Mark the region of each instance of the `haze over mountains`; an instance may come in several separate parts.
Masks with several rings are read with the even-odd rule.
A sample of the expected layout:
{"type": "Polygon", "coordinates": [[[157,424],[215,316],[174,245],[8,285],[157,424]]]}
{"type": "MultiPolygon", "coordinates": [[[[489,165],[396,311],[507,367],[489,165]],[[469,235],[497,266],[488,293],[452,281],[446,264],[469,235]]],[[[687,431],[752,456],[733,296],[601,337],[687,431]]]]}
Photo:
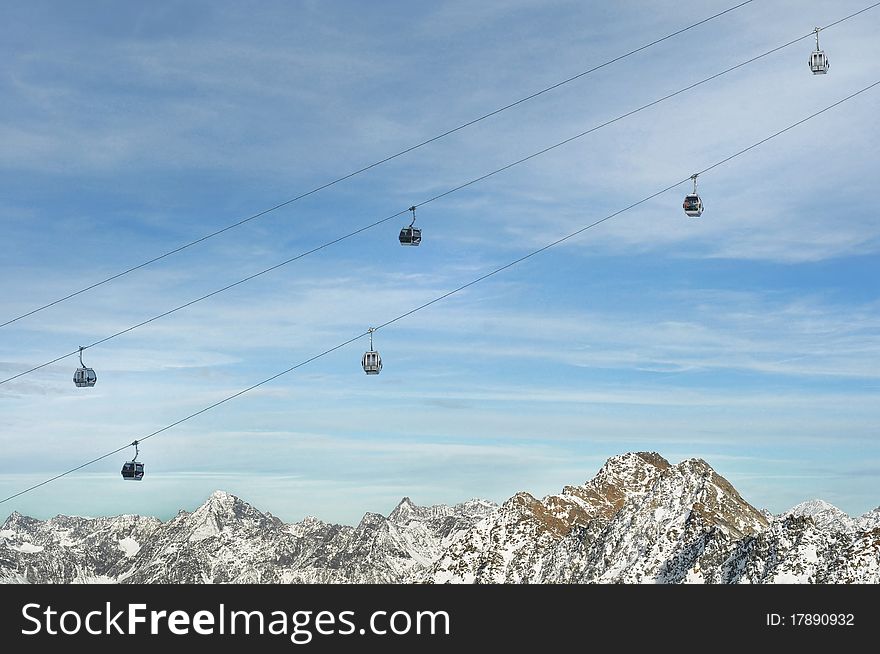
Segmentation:
{"type": "Polygon", "coordinates": [[[540,499],[521,491],[500,505],[477,499],[455,505],[416,506],[406,496],[388,516],[368,512],[356,527],[330,524],[313,517],[290,525],[223,491],[215,491],[201,507],[164,522],[155,518],[127,515],[108,518],[56,517],[42,522],[13,512],[0,528],[0,582],[24,583],[880,583],[880,507],[855,519],[822,500],[807,501],[778,516],[756,509],[702,459],[688,459],[674,466],[657,453],[637,452],[611,457],[591,480],[540,499]]]}

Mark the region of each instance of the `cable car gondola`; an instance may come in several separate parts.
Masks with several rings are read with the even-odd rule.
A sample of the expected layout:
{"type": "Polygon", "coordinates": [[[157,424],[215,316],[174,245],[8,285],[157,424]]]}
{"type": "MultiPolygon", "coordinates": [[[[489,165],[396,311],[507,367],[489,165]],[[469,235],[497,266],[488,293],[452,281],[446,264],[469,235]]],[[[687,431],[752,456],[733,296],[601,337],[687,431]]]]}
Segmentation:
{"type": "Polygon", "coordinates": [[[415,213],[417,207],[413,206],[409,208],[413,215],[410,225],[401,229],[399,236],[399,241],[401,245],[412,246],[418,246],[421,241],[421,229],[413,227],[416,218],[415,213]]]}
{"type": "Polygon", "coordinates": [[[79,347],[79,353],[80,367],[76,369],[73,378],[74,383],[78,387],[91,387],[95,386],[97,378],[95,371],[91,368],[84,366],[82,359],[82,352],[85,348],[82,346],[79,347]]]}
{"type": "Polygon", "coordinates": [[[370,350],[364,353],[362,360],[362,366],[366,374],[371,375],[378,375],[382,368],[382,361],[378,352],[373,349],[373,339],[372,335],[375,330],[374,328],[369,328],[370,342],[370,350]]]}
{"type": "Polygon", "coordinates": [[[819,48],[819,35],[820,27],[815,27],[816,43],[816,50],[812,52],[808,62],[810,66],[811,70],[814,75],[822,74],[826,74],[830,66],[830,63],[827,56],[824,51],[819,48]]]}
{"type": "Polygon", "coordinates": [[[703,203],[697,192],[696,184],[697,174],[690,176],[694,183],[693,193],[687,194],[683,202],[683,208],[686,214],[691,217],[698,217],[702,214],[704,207],[703,203]]]}
{"type": "Polygon", "coordinates": [[[126,461],[123,465],[121,472],[121,474],[124,480],[128,480],[139,481],[143,479],[144,473],[144,464],[137,461],[138,455],[138,447],[139,441],[135,440],[132,444],[136,447],[135,457],[130,461],[126,461]]]}

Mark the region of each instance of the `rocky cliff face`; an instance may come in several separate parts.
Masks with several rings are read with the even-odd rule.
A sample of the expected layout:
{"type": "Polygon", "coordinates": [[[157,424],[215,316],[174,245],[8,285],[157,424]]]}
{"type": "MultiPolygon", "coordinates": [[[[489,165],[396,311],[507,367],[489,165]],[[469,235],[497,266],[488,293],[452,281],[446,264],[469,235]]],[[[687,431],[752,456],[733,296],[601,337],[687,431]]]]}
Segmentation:
{"type": "Polygon", "coordinates": [[[13,513],[0,528],[0,580],[15,583],[651,583],[880,583],[880,508],[854,519],[821,499],[806,502],[777,517],[756,509],[703,460],[691,459],[672,465],[657,453],[635,452],[610,458],[591,480],[540,499],[521,491],[499,506],[479,499],[456,505],[418,506],[405,497],[387,517],[368,512],[357,526],[333,525],[312,517],[290,525],[220,490],[192,513],[183,511],[167,522],[135,515],[93,519],[61,516],[43,522],[13,513]]]}

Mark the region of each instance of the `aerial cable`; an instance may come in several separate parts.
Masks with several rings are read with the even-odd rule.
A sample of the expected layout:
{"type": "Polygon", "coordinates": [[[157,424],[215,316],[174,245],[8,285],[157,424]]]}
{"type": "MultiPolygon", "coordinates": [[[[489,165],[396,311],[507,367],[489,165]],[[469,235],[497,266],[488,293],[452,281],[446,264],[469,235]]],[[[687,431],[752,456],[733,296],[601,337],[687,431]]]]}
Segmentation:
{"type": "MultiPolygon", "coordinates": [[[[419,203],[324,243],[287,259],[279,263],[148,319],[91,343],[86,348],[94,347],[129,332],[268,273],[398,217],[408,212],[412,212],[414,224],[416,209],[478,183],[484,180],[581,138],[621,120],[677,96],[790,46],[814,35],[812,31],[806,34],[749,59],[618,116],[591,128],[492,171],[428,198],[419,203]]],[[[73,351],[50,360],[4,379],[0,379],[0,384],[6,383],[62,360],[77,353],[73,351]]],[[[858,12],[828,25],[833,26],[862,12],[858,12]]]]}
{"type": "MultiPolygon", "coordinates": [[[[619,210],[593,222],[538,249],[532,251],[512,261],[393,318],[288,368],[188,415],[137,440],[140,443],[251,391],[350,344],[381,329],[397,322],[447,298],[573,238],[621,214],[647,202],[693,179],[693,174],[681,179],[619,210]]],[[[720,166],[871,89],[880,85],[880,80],[873,83],[731,155],[698,171],[696,175],[703,174],[720,166]]],[[[47,484],[127,449],[130,443],[36,484],[0,500],[0,504],[4,503],[47,484]]]]}
{"type": "Polygon", "coordinates": [[[373,328],[376,331],[394,323],[463,290],[556,246],[578,235],[677,187],[684,183],[694,180],[696,176],[714,169],[784,133],[875,87],[880,85],[880,79],[866,87],[794,123],[747,147],[699,171],[619,210],[500,267],[448,292],[373,328]]]}
{"type": "MultiPolygon", "coordinates": [[[[96,346],[181,310],[240,285],[334,244],[358,234],[406,213],[408,209],[374,222],[281,262],[230,284],[157,315],[98,340],[87,346],[81,347],[79,351],[96,346]]],[[[74,351],[57,357],[54,359],[38,365],[5,379],[0,380],[1,385],[74,355],[78,351],[74,351]]]]}
{"type": "Polygon", "coordinates": [[[464,123],[347,174],[343,175],[303,193],[210,233],[78,290],[0,323],[1,328],[124,276],[247,223],[372,169],[422,147],[432,143],[567,84],[681,34],[753,2],[755,0],[746,0],[731,7],[586,70],[464,123]]]}

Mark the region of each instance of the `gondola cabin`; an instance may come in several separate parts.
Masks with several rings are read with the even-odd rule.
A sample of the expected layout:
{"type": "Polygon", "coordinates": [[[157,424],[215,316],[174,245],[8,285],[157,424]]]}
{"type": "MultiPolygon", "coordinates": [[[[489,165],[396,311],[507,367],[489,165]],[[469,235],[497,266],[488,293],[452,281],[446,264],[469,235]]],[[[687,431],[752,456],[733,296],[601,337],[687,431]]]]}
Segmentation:
{"type": "Polygon", "coordinates": [[[809,61],[811,70],[814,75],[827,73],[830,65],[827,55],[825,54],[823,50],[817,50],[812,52],[809,61]]]}
{"type": "Polygon", "coordinates": [[[399,236],[399,241],[401,245],[412,246],[418,246],[421,241],[421,229],[408,226],[401,229],[399,236]]]}
{"type": "Polygon", "coordinates": [[[701,198],[696,194],[689,194],[684,198],[683,207],[686,215],[690,217],[700,217],[703,211],[703,204],[701,198]]]}
{"type": "Polygon", "coordinates": [[[362,366],[366,374],[371,375],[378,375],[382,368],[382,361],[378,352],[371,350],[372,351],[365,352],[362,358],[362,366]]]}
{"type": "Polygon", "coordinates": [[[811,54],[808,62],[810,66],[811,70],[814,75],[823,74],[827,74],[830,64],[829,60],[823,49],[821,50],[819,44],[819,32],[821,28],[817,27],[815,28],[816,44],[816,49],[811,54]]]}
{"type": "Polygon", "coordinates": [[[79,348],[79,358],[80,366],[75,371],[73,378],[76,387],[91,387],[95,386],[97,378],[95,371],[91,368],[85,366],[82,359],[82,353],[85,347],[81,346],[79,348]]]}
{"type": "Polygon", "coordinates": [[[144,464],[136,461],[126,461],[122,467],[121,474],[124,480],[128,480],[139,481],[143,479],[144,473],[144,464]]]}
{"type": "Polygon", "coordinates": [[[95,386],[97,378],[95,371],[91,368],[86,367],[76,368],[73,378],[74,383],[78,387],[91,387],[95,386]]]}

